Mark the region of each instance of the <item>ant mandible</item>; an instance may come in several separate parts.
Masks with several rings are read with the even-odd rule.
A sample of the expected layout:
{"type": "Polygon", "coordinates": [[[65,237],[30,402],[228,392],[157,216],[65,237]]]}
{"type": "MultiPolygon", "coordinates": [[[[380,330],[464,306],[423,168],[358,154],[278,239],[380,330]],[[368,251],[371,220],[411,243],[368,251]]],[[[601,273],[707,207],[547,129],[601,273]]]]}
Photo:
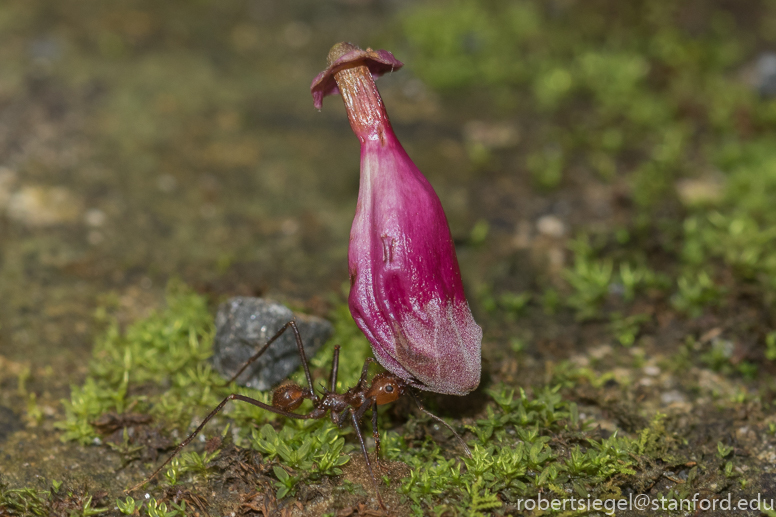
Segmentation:
{"type": "Polygon", "coordinates": [[[336,387],[340,346],[335,346],[328,390],[324,386],[322,396],[315,392],[300,333],[295,321],[289,321],[260,349],[255,353],[229,381],[227,385],[235,381],[249,365],[255,361],[289,328],[293,330],[308,386],[303,387],[293,383],[282,384],[273,391],[272,405],[268,405],[252,398],[234,393],[227,396],[214,410],[209,413],[195,431],[179,444],[165,462],[144,481],[125,491],[134,491],[149,482],[161,472],[183,448],[191,442],[212,418],[216,416],[230,400],[239,400],[283,416],[296,419],[322,419],[329,413],[332,421],[341,428],[349,418],[353,425],[381,507],[386,510],[374,474],[360,427],[360,422],[368,410],[372,408],[372,425],[377,461],[379,466],[380,440],[377,424],[377,406],[393,402],[406,393],[413,398],[420,411],[447,427],[460,442],[467,455],[471,457],[470,450],[458,433],[445,421],[426,410],[406,382],[394,374],[386,372],[376,374],[370,383],[367,379],[368,366],[375,361],[372,357],[366,359],[358,383],[344,393],[336,393],[336,387]],[[293,413],[306,400],[312,400],[313,410],[305,414],[293,413]]]}

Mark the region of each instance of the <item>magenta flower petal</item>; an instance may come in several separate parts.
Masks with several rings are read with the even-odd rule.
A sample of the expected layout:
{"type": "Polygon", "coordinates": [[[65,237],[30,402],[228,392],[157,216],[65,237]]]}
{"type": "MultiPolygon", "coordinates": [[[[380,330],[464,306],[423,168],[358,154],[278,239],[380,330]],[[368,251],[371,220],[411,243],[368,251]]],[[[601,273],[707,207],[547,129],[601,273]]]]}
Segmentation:
{"type": "MultiPolygon", "coordinates": [[[[384,51],[356,51],[340,45],[332,49],[329,61],[342,68],[331,73],[332,66],[325,72],[333,75],[343,96],[353,130],[361,141],[361,178],[357,209],[351,232],[349,251],[350,286],[349,307],[357,324],[371,342],[376,359],[388,370],[418,388],[441,393],[464,395],[477,388],[480,379],[482,331],[473,318],[465,296],[454,246],[442,206],[433,188],[410,159],[394,134],[372,77],[373,71],[366,63],[342,67],[353,56],[362,61],[364,54],[393,56],[384,51]]],[[[313,84],[312,93],[322,96],[333,90],[320,87],[320,75],[313,84]]]]}

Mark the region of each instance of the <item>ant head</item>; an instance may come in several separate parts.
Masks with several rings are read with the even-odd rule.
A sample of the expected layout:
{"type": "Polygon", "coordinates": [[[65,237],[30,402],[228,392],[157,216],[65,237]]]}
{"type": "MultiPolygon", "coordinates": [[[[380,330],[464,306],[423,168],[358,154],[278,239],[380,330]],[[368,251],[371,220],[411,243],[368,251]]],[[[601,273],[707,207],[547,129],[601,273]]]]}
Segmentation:
{"type": "Polygon", "coordinates": [[[403,394],[407,386],[405,382],[395,375],[390,373],[379,373],[373,378],[372,383],[366,395],[368,399],[373,397],[378,405],[384,405],[395,401],[403,394]]]}
{"type": "Polygon", "coordinates": [[[304,400],[308,397],[308,391],[293,383],[290,383],[279,386],[273,391],[272,406],[285,411],[292,411],[300,406],[304,400]]]}

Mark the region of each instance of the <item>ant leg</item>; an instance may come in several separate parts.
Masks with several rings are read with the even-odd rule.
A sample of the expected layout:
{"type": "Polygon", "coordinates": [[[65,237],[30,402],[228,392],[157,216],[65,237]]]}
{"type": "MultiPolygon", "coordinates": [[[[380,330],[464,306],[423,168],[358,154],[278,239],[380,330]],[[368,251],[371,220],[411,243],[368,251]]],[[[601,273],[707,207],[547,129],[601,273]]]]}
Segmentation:
{"type": "Polygon", "coordinates": [[[311,393],[315,393],[312,379],[307,358],[304,350],[303,343],[301,336],[295,321],[292,320],[287,324],[291,326],[294,333],[297,345],[300,355],[307,382],[310,389],[311,393]]]}
{"type": "Polygon", "coordinates": [[[292,322],[289,322],[284,325],[263,345],[261,349],[248,359],[233,377],[224,385],[227,386],[233,382],[254,362],[268,349],[271,344],[275,341],[285,332],[292,322]]]}
{"type": "Polygon", "coordinates": [[[168,465],[177,454],[194,439],[210,420],[218,414],[230,400],[240,400],[261,408],[286,417],[300,419],[312,419],[321,418],[325,413],[325,411],[321,412],[319,409],[315,409],[309,413],[302,415],[283,410],[242,395],[233,393],[227,396],[214,410],[209,413],[198,427],[184,440],[179,444],[165,462],[148,477],[142,482],[126,490],[125,493],[131,492],[146,484],[158,475],[166,465],[168,465]]]}
{"type": "Polygon", "coordinates": [[[446,426],[460,442],[463,448],[467,455],[471,458],[472,456],[471,452],[467,445],[459,434],[445,421],[441,418],[433,414],[424,408],[417,397],[415,393],[410,389],[406,390],[411,396],[416,403],[421,412],[422,412],[446,426]]]}
{"type": "MultiPolygon", "coordinates": [[[[368,455],[365,443],[359,426],[360,418],[357,417],[357,413],[361,412],[363,417],[363,413],[360,407],[358,412],[350,408],[349,410],[354,428],[362,450],[367,467],[373,482],[373,485],[377,494],[379,503],[382,509],[387,512],[387,509],[382,499],[380,492],[368,455]]],[[[367,408],[370,406],[362,406],[367,408]]]]}
{"type": "Polygon", "coordinates": [[[258,359],[269,347],[276,340],[290,327],[295,335],[297,345],[302,361],[306,377],[311,393],[314,393],[313,384],[306,355],[304,351],[302,339],[295,321],[291,320],[277,331],[275,335],[271,337],[261,349],[248,359],[248,360],[232,378],[224,385],[227,386],[233,382],[245,371],[247,367],[258,359]]]}
{"type": "Polygon", "coordinates": [[[378,416],[377,405],[376,401],[373,401],[371,406],[372,412],[372,423],[373,437],[375,441],[375,462],[378,470],[383,470],[387,469],[382,465],[380,458],[380,437],[378,427],[378,416]]]}
{"type": "Polygon", "coordinates": [[[335,345],[334,350],[332,364],[332,368],[330,376],[330,392],[336,393],[336,387],[338,372],[338,365],[340,349],[340,345],[335,345]]]}
{"type": "Polygon", "coordinates": [[[354,412],[359,422],[362,420],[367,410],[371,407],[371,403],[372,399],[369,399],[366,403],[362,404],[357,410],[353,410],[352,407],[338,414],[332,412],[331,415],[332,420],[338,427],[342,427],[350,414],[354,412]]]}
{"type": "Polygon", "coordinates": [[[334,424],[341,428],[343,425],[349,414],[348,410],[341,413],[335,414],[333,411],[331,414],[331,419],[334,424]]]}
{"type": "Polygon", "coordinates": [[[360,378],[357,384],[358,388],[362,386],[367,382],[368,368],[370,364],[371,364],[377,361],[373,358],[368,356],[365,360],[360,378]]]}

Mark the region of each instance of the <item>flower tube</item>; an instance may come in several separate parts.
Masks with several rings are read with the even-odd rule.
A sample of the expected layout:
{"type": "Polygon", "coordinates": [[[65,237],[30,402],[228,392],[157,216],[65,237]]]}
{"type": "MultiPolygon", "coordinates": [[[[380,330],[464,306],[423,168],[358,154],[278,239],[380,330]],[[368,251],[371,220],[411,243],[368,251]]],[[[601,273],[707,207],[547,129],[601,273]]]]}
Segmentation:
{"type": "Polygon", "coordinates": [[[351,231],[348,256],[350,280],[349,308],[354,319],[369,340],[379,364],[411,385],[424,390],[447,394],[464,395],[475,389],[480,381],[482,331],[473,318],[465,296],[459,267],[447,220],[438,197],[427,180],[413,163],[394,134],[381,98],[373,78],[403,66],[389,51],[363,50],[348,43],[339,43],[332,48],[328,57],[329,67],[316,77],[311,86],[315,106],[320,109],[324,96],[341,92],[352,129],[361,142],[361,174],[357,208],[351,231]]]}

